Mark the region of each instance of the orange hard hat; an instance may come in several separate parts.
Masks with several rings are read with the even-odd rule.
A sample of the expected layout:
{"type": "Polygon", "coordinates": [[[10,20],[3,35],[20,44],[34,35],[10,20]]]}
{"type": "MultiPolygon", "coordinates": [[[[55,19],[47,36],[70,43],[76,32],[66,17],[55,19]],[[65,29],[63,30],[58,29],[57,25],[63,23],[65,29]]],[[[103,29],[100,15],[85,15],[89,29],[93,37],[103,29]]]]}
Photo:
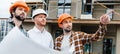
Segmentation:
{"type": "Polygon", "coordinates": [[[60,28],[60,24],[62,23],[62,21],[68,18],[72,19],[74,18],[70,15],[66,13],[64,13],[60,15],[58,19],[58,25],[60,28]]]}
{"type": "Polygon", "coordinates": [[[9,12],[11,13],[13,9],[20,6],[20,7],[24,7],[25,8],[27,13],[28,13],[29,9],[29,8],[25,2],[23,1],[17,1],[13,3],[10,7],[9,12]]]}

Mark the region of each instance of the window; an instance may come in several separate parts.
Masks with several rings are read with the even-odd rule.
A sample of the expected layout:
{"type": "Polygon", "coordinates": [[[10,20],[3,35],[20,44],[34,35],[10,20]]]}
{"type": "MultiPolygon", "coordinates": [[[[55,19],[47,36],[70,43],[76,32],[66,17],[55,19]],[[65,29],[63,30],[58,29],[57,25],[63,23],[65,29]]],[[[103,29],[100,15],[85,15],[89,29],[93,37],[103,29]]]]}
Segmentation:
{"type": "Polygon", "coordinates": [[[82,0],[82,14],[92,14],[92,0],[82,0]]]}
{"type": "Polygon", "coordinates": [[[71,3],[71,0],[65,0],[66,3],[71,3]]]}
{"type": "Polygon", "coordinates": [[[0,20],[0,41],[4,38],[13,27],[11,24],[10,25],[8,21],[10,20],[5,20],[7,19],[3,20],[0,20]]]}
{"type": "Polygon", "coordinates": [[[60,0],[57,2],[61,3],[64,3],[64,0],[60,0]]]}
{"type": "MultiPolygon", "coordinates": [[[[85,32],[89,34],[94,34],[96,31],[98,27],[97,25],[81,25],[80,29],[81,27],[81,31],[85,32]]],[[[92,54],[94,49],[92,48],[94,43],[93,43],[91,39],[89,44],[88,42],[87,44],[88,40],[86,40],[86,44],[84,44],[84,54],[92,54]]]]}
{"type": "Polygon", "coordinates": [[[110,19],[113,19],[113,13],[111,11],[113,10],[114,7],[113,7],[113,5],[106,5],[108,7],[108,9],[106,9],[106,13],[109,15],[110,19]],[[110,12],[111,12],[111,13],[110,12]]]}
{"type": "Polygon", "coordinates": [[[49,0],[44,0],[44,4],[45,4],[44,9],[48,14],[48,12],[49,0]]]}
{"type": "Polygon", "coordinates": [[[58,3],[58,15],[56,16],[58,16],[63,13],[67,13],[70,14],[71,6],[71,0],[59,0],[58,3]]]}
{"type": "Polygon", "coordinates": [[[120,0],[96,0],[97,2],[102,3],[120,3],[120,0]]]}
{"type": "Polygon", "coordinates": [[[112,45],[113,39],[108,38],[107,40],[107,38],[103,40],[103,54],[112,54],[112,45]]]}
{"type": "Polygon", "coordinates": [[[29,5],[30,10],[28,14],[28,17],[32,17],[33,10],[37,9],[36,8],[36,6],[34,5],[29,5]]]}
{"type": "Polygon", "coordinates": [[[30,10],[28,14],[28,18],[32,17],[32,14],[34,10],[39,8],[42,9],[44,8],[43,3],[39,2],[30,2],[32,3],[27,3],[28,7],[29,5],[30,10]]]}
{"type": "MultiPolygon", "coordinates": [[[[88,43],[84,44],[84,54],[91,54],[92,42],[92,41],[91,39],[91,43],[88,43]]],[[[86,40],[86,42],[87,42],[87,41],[86,40]]]]}

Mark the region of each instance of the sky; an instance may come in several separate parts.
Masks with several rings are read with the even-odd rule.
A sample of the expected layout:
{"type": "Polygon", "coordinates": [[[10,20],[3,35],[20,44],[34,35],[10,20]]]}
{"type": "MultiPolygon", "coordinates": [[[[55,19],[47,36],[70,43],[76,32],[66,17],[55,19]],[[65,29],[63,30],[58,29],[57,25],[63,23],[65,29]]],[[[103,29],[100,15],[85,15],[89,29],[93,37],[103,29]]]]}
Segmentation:
{"type": "Polygon", "coordinates": [[[9,18],[10,17],[9,8],[12,2],[18,1],[16,0],[1,0],[0,3],[0,18],[9,18]]]}

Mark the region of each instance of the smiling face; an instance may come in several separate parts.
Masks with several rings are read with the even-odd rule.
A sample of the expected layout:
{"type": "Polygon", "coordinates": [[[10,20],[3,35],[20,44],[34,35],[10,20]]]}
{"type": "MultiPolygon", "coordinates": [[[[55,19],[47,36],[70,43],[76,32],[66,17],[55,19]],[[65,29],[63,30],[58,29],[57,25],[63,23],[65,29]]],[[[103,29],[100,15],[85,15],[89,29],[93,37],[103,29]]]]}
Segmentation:
{"type": "Polygon", "coordinates": [[[71,18],[67,18],[63,20],[61,24],[61,28],[66,32],[70,32],[72,29],[72,19],[71,18]]]}

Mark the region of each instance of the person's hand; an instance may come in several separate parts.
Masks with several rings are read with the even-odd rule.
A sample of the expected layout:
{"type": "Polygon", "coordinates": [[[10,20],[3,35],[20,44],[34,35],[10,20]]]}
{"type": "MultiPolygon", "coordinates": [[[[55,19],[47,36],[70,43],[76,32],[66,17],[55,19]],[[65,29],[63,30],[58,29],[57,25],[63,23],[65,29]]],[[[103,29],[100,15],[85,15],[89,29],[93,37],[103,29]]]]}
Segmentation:
{"type": "Polygon", "coordinates": [[[108,24],[110,21],[110,17],[106,14],[105,14],[101,16],[100,19],[100,23],[104,24],[108,24]]]}

